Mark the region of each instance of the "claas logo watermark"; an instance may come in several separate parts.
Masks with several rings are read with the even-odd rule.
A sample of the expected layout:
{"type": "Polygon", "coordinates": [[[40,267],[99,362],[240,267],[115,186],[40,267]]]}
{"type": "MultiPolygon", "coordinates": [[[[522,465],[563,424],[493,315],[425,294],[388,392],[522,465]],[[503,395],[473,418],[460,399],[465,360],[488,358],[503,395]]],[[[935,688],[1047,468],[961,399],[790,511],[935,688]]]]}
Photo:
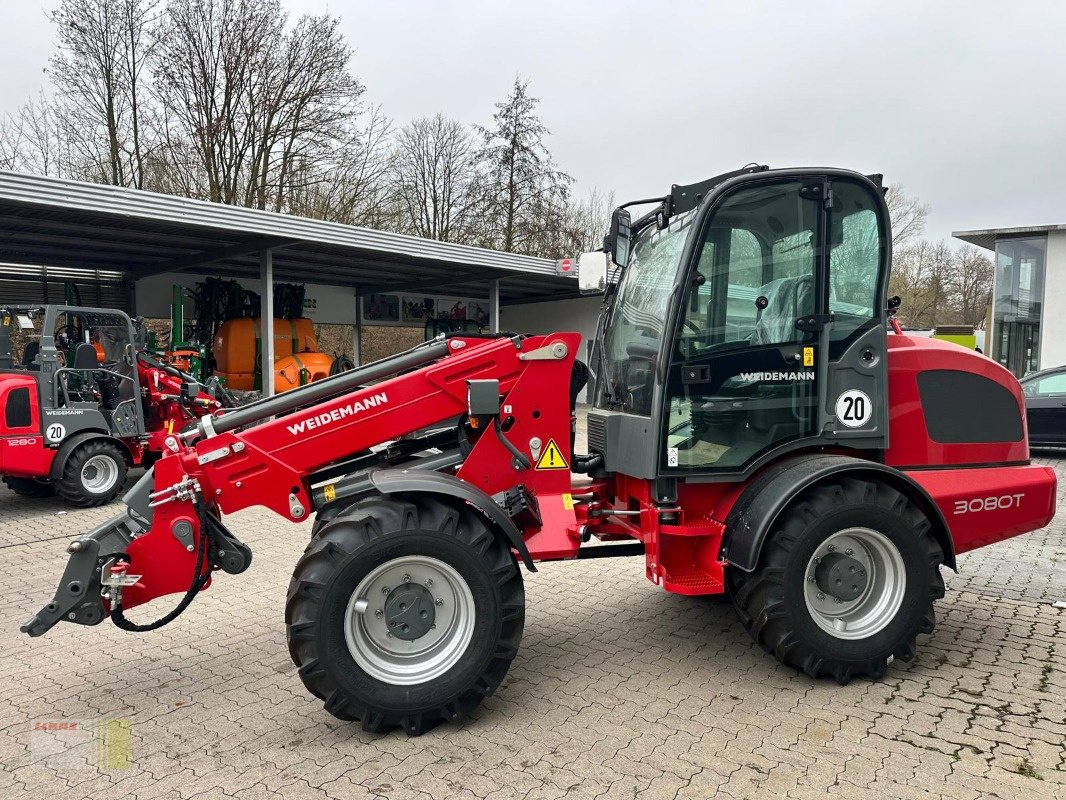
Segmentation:
{"type": "Polygon", "coordinates": [[[31,723],[30,738],[31,757],[34,762],[58,769],[93,769],[101,771],[125,770],[132,766],[132,722],[128,719],[96,718],[75,720],[65,719],[36,720],[31,723]]]}

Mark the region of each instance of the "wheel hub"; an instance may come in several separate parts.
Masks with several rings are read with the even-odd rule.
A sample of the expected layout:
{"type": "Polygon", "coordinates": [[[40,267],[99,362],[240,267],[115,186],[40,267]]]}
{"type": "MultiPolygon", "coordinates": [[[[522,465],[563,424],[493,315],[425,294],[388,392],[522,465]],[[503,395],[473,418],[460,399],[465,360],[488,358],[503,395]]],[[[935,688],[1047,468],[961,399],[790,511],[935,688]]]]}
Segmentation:
{"type": "Polygon", "coordinates": [[[415,641],[428,633],[435,624],[436,616],[433,597],[429,590],[419,584],[407,583],[390,591],[384,605],[384,617],[389,630],[393,636],[406,641],[415,641]]]}
{"type": "Polygon", "coordinates": [[[101,494],[111,489],[117,481],[119,476],[119,471],[117,466],[111,458],[100,453],[88,459],[83,466],[81,472],[82,484],[86,490],[95,494],[101,494]]]}
{"type": "Polygon", "coordinates": [[[473,636],[476,613],[472,592],[460,573],[448,563],[427,556],[409,555],[393,559],[375,568],[360,580],[351,594],[345,616],[345,640],[355,663],[372,677],[394,685],[411,685],[431,680],[447,672],[465,652],[473,636]]]}
{"type": "Polygon", "coordinates": [[[837,638],[852,640],[866,638],[875,634],[891,623],[902,605],[906,588],[906,570],[899,550],[886,535],[870,528],[854,527],[839,531],[826,538],[810,557],[805,572],[803,591],[805,603],[812,620],[823,630],[837,638]]]}
{"type": "Polygon", "coordinates": [[[830,552],[818,563],[814,573],[816,585],[824,593],[845,602],[854,600],[864,593],[868,584],[868,576],[863,564],[859,560],[838,552],[830,552]]]}

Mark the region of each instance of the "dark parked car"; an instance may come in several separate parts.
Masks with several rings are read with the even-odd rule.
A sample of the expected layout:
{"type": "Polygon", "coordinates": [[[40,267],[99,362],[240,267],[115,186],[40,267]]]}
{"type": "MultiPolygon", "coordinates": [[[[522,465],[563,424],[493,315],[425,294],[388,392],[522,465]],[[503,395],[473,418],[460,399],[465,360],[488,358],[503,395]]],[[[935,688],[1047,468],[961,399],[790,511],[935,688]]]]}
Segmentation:
{"type": "Polygon", "coordinates": [[[1028,375],[1020,381],[1025,397],[1030,446],[1066,446],[1066,365],[1028,375]]]}

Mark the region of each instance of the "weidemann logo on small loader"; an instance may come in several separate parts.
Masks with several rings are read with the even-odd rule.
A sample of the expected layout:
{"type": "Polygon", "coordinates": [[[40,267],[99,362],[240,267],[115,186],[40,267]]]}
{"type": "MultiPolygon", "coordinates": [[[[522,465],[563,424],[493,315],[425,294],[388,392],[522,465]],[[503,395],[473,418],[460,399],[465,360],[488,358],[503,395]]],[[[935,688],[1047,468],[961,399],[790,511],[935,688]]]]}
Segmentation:
{"type": "Polygon", "coordinates": [[[371,396],[326,413],[319,414],[286,427],[293,436],[297,436],[308,430],[312,430],[357,414],[366,410],[388,402],[387,394],[383,392],[371,396]]]}

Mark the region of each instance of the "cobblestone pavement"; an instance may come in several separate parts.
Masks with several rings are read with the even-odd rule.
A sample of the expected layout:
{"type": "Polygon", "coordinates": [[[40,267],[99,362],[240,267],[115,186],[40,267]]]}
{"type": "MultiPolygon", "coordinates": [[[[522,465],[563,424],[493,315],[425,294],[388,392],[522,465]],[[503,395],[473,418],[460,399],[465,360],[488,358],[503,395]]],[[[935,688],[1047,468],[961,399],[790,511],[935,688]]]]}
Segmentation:
{"type": "MultiPolygon", "coordinates": [[[[727,602],[667,595],[644,580],[639,566],[624,559],[547,564],[525,581],[529,608],[523,645],[502,688],[469,720],[412,740],[397,732],[379,738],[333,718],[304,690],[286,651],[282,608],[288,577],[309,535],[309,526],[288,524],[261,510],[228,517],[231,526],[256,552],[252,570],[240,577],[223,576],[177,621],[160,632],[131,636],[106,623],[93,629],[63,624],[46,637],[32,640],[17,633],[17,624],[50,596],[65,561],[63,542],[111,515],[114,508],[68,512],[55,500],[24,500],[0,489],[0,549],[7,558],[0,583],[11,611],[0,635],[0,798],[389,798],[710,798],[861,798],[1047,798],[1066,797],[1066,612],[1050,604],[1066,597],[1066,513],[1049,528],[964,556],[938,609],[939,625],[910,664],[894,663],[882,682],[857,681],[844,688],[783,669],[748,640],[727,602]],[[40,749],[52,734],[31,732],[35,720],[130,719],[132,764],[124,769],[63,763],[40,749]]],[[[1048,459],[1058,469],[1066,486],[1066,460],[1048,459]]],[[[147,607],[133,613],[140,620],[161,609],[147,607]]]]}

